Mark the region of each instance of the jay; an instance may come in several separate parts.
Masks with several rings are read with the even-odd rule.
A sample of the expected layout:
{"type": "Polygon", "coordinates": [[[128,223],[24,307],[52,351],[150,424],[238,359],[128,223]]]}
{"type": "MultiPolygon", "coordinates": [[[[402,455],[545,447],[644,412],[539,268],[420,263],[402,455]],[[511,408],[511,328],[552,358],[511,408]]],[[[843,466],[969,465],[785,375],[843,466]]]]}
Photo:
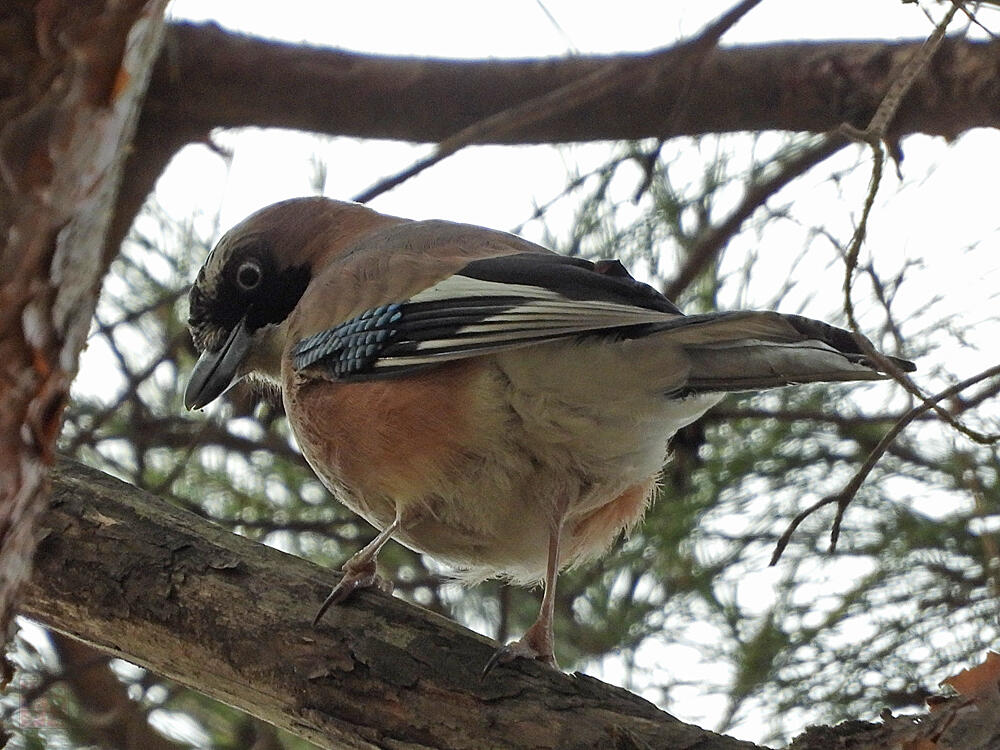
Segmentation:
{"type": "MultiPolygon", "coordinates": [[[[620,263],[562,256],[511,234],[445,221],[414,221],[378,213],[364,206],[316,197],[287,200],[260,210],[226,233],[205,261],[190,294],[190,330],[200,356],[184,394],[187,408],[202,408],[246,376],[278,386],[291,428],[305,458],[334,497],[380,530],[374,540],[345,562],[342,578],[316,617],[360,587],[382,585],[374,570],[377,553],[390,538],[454,567],[469,583],[497,575],[523,585],[545,581],[540,613],[521,639],[500,649],[488,666],[527,657],[554,665],[552,622],[558,571],[597,557],[641,519],[653,492],[672,435],[720,401],[726,393],[813,382],[870,380],[886,377],[849,332],[797,315],[748,311],[686,315],[655,289],[632,278],[620,263]]],[[[914,370],[912,363],[889,357],[900,370],[914,370]]]]}

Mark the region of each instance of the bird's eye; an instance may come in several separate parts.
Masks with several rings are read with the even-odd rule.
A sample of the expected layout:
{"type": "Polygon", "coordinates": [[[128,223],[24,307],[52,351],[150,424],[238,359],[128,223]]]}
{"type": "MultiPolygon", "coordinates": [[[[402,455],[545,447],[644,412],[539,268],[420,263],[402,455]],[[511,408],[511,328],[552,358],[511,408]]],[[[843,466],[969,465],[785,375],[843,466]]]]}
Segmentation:
{"type": "Polygon", "coordinates": [[[246,261],[241,264],[237,270],[235,278],[237,284],[242,290],[247,292],[252,291],[258,287],[262,280],[263,274],[261,267],[254,261],[246,261]]]}

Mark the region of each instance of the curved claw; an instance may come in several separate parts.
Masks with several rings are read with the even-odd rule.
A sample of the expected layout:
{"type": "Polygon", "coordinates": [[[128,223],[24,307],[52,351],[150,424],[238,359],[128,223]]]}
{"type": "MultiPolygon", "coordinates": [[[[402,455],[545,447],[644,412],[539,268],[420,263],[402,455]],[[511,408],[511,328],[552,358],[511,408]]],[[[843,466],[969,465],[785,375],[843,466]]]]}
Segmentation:
{"type": "Polygon", "coordinates": [[[312,622],[313,628],[317,627],[322,618],[326,612],[332,605],[341,603],[347,598],[358,588],[362,587],[362,583],[356,583],[352,585],[343,585],[349,576],[345,575],[341,582],[334,587],[321,605],[312,622]]]}
{"type": "Polygon", "coordinates": [[[480,674],[480,680],[485,679],[496,666],[502,662],[502,656],[503,646],[494,651],[490,658],[485,665],[480,674]]]}
{"type": "Polygon", "coordinates": [[[550,657],[546,658],[523,638],[501,646],[495,651],[482,670],[480,677],[485,678],[496,666],[509,663],[518,659],[527,659],[540,661],[554,667],[555,663],[554,658],[550,657]]]}
{"type": "Polygon", "coordinates": [[[511,642],[498,648],[485,665],[481,673],[481,678],[485,678],[496,666],[509,663],[518,659],[526,659],[538,661],[555,669],[559,669],[552,650],[551,636],[547,634],[545,622],[533,625],[520,639],[511,642]]]}
{"type": "Polygon", "coordinates": [[[329,607],[347,600],[357,589],[374,588],[385,593],[391,593],[393,587],[391,582],[384,579],[377,575],[375,563],[372,561],[363,565],[349,566],[345,565],[343,577],[333,589],[323,602],[313,619],[312,626],[316,628],[329,607]]]}

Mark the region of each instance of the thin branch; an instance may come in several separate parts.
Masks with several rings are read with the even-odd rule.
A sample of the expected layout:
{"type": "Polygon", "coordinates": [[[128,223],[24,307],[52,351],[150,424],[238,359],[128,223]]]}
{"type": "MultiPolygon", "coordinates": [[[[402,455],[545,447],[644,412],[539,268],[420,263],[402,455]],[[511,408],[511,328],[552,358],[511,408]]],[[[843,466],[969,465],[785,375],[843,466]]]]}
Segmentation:
{"type": "MultiPolygon", "coordinates": [[[[960,6],[962,13],[966,16],[968,20],[995,41],[1000,39],[1000,36],[986,27],[983,23],[979,21],[976,14],[965,7],[966,3],[964,2],[955,3],[960,6]]],[[[983,0],[982,0],[973,4],[978,6],[983,4],[983,0]]]]}
{"type": "Polygon", "coordinates": [[[354,198],[355,202],[366,203],[440,162],[468,145],[493,139],[565,113],[591,102],[622,86],[628,80],[641,74],[653,81],[669,66],[676,69],[681,61],[688,70],[687,82],[677,106],[687,101],[693,81],[707,53],[716,47],[720,37],[761,0],[743,0],[692,41],[679,46],[666,48],[641,60],[627,59],[612,62],[583,77],[556,89],[489,116],[462,129],[438,143],[431,154],[392,176],[383,179],[354,198]]]}
{"type": "Polygon", "coordinates": [[[910,57],[899,76],[895,78],[865,130],[859,130],[846,123],[839,128],[842,135],[857,141],[869,144],[873,152],[873,165],[869,188],[858,225],[855,230],[847,254],[844,286],[845,312],[852,329],[858,334],[859,329],[855,315],[851,292],[854,271],[857,267],[859,254],[867,233],[867,224],[881,180],[885,156],[882,144],[887,136],[888,127],[906,95],[944,40],[947,28],[960,7],[956,1],[920,49],[910,57]]]}
{"type": "MultiPolygon", "coordinates": [[[[931,410],[958,431],[980,444],[992,444],[1000,440],[1000,435],[988,435],[972,429],[961,423],[955,415],[937,405],[940,398],[927,398],[919,387],[886,357],[876,350],[860,331],[852,297],[852,288],[862,246],[866,238],[869,219],[882,178],[885,159],[884,143],[888,136],[888,129],[904,98],[943,42],[948,26],[962,5],[956,0],[918,52],[909,59],[900,74],[896,77],[865,130],[859,130],[846,123],[839,128],[842,135],[868,144],[873,152],[872,172],[860,219],[847,249],[843,289],[845,314],[861,350],[896,380],[912,395],[921,401],[921,405],[898,422],[880,442],[842,492],[822,499],[794,518],[780,540],[772,557],[772,565],[779,559],[795,529],[803,520],[820,507],[836,502],[838,509],[831,531],[831,549],[835,548],[844,514],[860,486],[896,435],[919,414],[931,410]]],[[[977,376],[972,383],[984,378],[977,376]]]]}
{"type": "Polygon", "coordinates": [[[831,552],[835,549],[844,512],[876,464],[902,430],[921,415],[935,408],[938,403],[959,393],[966,388],[993,377],[1000,376],[1000,365],[995,365],[940,392],[923,400],[920,404],[911,409],[891,428],[870,453],[863,464],[840,492],[821,499],[795,517],[778,540],[770,562],[772,566],[777,563],[787,546],[794,532],[803,521],[818,509],[830,504],[838,503],[838,511],[831,533],[831,552]]]}
{"type": "MultiPolygon", "coordinates": [[[[865,355],[870,357],[916,398],[928,403],[921,389],[903,372],[873,347],[860,332],[851,293],[861,248],[867,235],[867,225],[882,178],[885,156],[883,144],[887,137],[888,128],[905,96],[942,43],[948,26],[960,8],[962,4],[956,0],[919,51],[913,55],[892,85],[866,129],[862,131],[845,124],[840,127],[841,134],[870,146],[873,153],[872,173],[861,216],[848,248],[845,260],[845,275],[843,287],[845,312],[849,325],[865,355]]],[[[929,405],[942,420],[975,442],[982,444],[992,444],[1000,440],[1000,435],[989,435],[972,429],[958,421],[952,414],[934,404],[929,405]]]]}
{"type": "Polygon", "coordinates": [[[719,224],[710,228],[700,236],[687,255],[684,263],[663,292],[669,299],[677,299],[690,284],[712,261],[747,219],[762,205],[790,182],[847,145],[849,141],[839,134],[828,134],[816,143],[803,149],[781,165],[780,169],[762,181],[749,187],[739,205],[719,224]]]}

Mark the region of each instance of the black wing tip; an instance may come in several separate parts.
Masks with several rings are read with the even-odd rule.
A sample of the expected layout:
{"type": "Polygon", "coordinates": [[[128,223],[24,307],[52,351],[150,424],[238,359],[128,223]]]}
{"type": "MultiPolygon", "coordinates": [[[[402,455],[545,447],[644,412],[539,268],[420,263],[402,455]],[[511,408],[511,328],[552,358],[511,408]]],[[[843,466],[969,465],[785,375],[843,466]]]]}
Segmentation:
{"type": "Polygon", "coordinates": [[[918,369],[916,364],[909,360],[889,355],[884,355],[892,364],[900,370],[907,373],[915,372],[918,369]]]}
{"type": "MultiPolygon", "coordinates": [[[[878,362],[870,359],[865,353],[857,338],[852,332],[823,322],[797,315],[785,314],[783,316],[800,334],[815,338],[832,346],[845,355],[857,355],[857,362],[881,372],[883,369],[878,362]]],[[[917,370],[917,365],[910,360],[890,355],[881,355],[902,372],[909,373],[917,370]]]]}

